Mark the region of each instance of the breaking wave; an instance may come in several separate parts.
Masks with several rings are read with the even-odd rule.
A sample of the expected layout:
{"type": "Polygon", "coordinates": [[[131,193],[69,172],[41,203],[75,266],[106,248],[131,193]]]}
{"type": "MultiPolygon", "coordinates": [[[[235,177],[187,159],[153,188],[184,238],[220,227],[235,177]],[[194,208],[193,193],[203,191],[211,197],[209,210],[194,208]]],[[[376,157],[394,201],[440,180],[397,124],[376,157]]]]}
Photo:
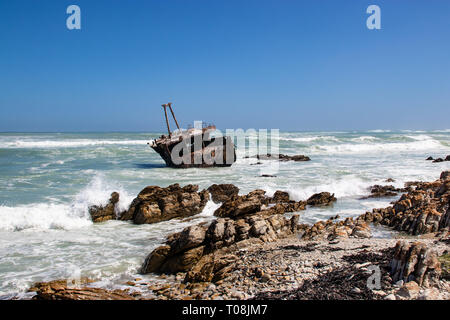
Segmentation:
{"type": "Polygon", "coordinates": [[[108,202],[110,195],[114,190],[120,192],[120,200],[118,204],[118,209],[122,211],[128,208],[133,198],[122,188],[109,183],[100,175],[96,175],[93,179],[85,188],[75,196],[73,201],[69,204],[57,203],[37,203],[12,207],[10,206],[0,206],[0,230],[11,231],[20,231],[30,229],[38,230],[59,229],[67,230],[85,227],[92,224],[88,211],[88,207],[92,205],[104,205],[108,202]]]}

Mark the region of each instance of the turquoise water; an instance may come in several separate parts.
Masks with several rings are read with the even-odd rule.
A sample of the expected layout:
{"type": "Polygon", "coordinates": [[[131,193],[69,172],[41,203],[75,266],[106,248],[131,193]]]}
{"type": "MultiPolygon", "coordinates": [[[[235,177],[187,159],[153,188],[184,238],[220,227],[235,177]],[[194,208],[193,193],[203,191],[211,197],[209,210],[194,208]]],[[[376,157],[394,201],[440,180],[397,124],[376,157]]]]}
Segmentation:
{"type": "Polygon", "coordinates": [[[193,220],[184,221],[176,220],[151,225],[139,226],[126,222],[111,221],[95,225],[90,221],[87,209],[89,205],[105,203],[113,190],[121,194],[120,206],[125,209],[137,193],[147,185],[166,186],[173,183],[187,184],[193,183],[205,188],[214,183],[234,183],[245,193],[257,188],[264,189],[270,194],[277,190],[286,190],[296,200],[305,199],[316,192],[327,191],[336,193],[338,201],[332,208],[307,210],[301,213],[302,221],[309,223],[338,214],[342,217],[355,216],[373,208],[387,206],[392,199],[358,200],[361,196],[366,195],[368,186],[393,178],[397,187],[410,180],[435,180],[442,170],[450,170],[450,162],[434,163],[424,160],[427,156],[442,157],[450,153],[450,130],[438,131],[403,131],[397,132],[376,130],[365,132],[281,132],[279,140],[280,153],[309,155],[312,162],[281,162],[277,170],[271,161],[263,161],[263,165],[249,165],[256,163],[256,159],[244,159],[245,150],[241,144],[237,146],[238,161],[229,168],[191,169],[167,169],[160,157],[145,143],[161,134],[155,133],[0,133],[0,297],[7,298],[22,294],[32,282],[70,277],[76,269],[83,276],[95,277],[102,286],[115,287],[134,277],[145,256],[165,239],[166,234],[179,230],[187,225],[210,220],[217,205],[209,203],[203,212],[193,220]],[[260,174],[273,174],[276,178],[262,178],[260,174]]]}

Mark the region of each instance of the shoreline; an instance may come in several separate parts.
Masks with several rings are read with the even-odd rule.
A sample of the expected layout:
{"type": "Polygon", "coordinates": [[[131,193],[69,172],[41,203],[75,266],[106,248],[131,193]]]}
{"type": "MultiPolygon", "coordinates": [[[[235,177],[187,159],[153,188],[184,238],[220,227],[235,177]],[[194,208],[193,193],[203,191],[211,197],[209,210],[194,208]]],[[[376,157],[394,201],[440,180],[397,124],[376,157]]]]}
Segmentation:
{"type": "MultiPolygon", "coordinates": [[[[334,201],[331,194],[314,195],[303,203],[289,200],[289,195],[280,191],[269,198],[255,191],[240,197],[231,185],[217,186],[209,190],[213,198],[222,200],[222,206],[215,212],[216,219],[208,226],[191,226],[179,233],[170,235],[163,251],[156,249],[147,257],[156,271],[161,263],[175,259],[176,263],[171,262],[160,277],[165,280],[163,284],[150,283],[138,278],[125,284],[132,289],[139,286],[140,290],[110,291],[96,287],[98,298],[165,299],[330,299],[450,299],[448,278],[432,277],[434,284],[421,287],[411,285],[411,281],[393,282],[388,270],[393,258],[392,253],[399,239],[403,240],[403,245],[414,245],[418,241],[431,248],[436,257],[447,257],[450,237],[449,226],[450,172],[442,172],[440,179],[433,182],[417,182],[398,190],[402,195],[392,208],[407,204],[403,211],[409,215],[403,214],[400,220],[394,209],[375,209],[354,219],[321,221],[311,226],[299,224],[297,214],[288,220],[282,215],[286,212],[298,213],[306,205],[326,205],[334,201]],[[372,264],[380,266],[384,273],[382,289],[370,290],[361,286],[362,278],[368,278],[367,267],[372,264]],[[396,229],[410,234],[406,236],[400,232],[395,239],[372,238],[370,227],[373,223],[389,225],[391,230],[396,229]],[[349,270],[359,276],[328,295],[322,295],[320,289],[331,285],[344,276],[349,276],[349,270]],[[444,209],[443,214],[439,214],[440,219],[446,219],[441,226],[430,218],[426,219],[424,224],[419,212],[414,212],[417,205],[420,210],[444,209]],[[222,238],[227,230],[235,230],[245,222],[249,223],[250,233],[243,239],[233,236],[233,240],[222,238]],[[405,221],[411,221],[422,221],[422,229],[406,228],[405,221]],[[219,240],[207,236],[211,229],[219,240]],[[213,268],[209,275],[204,270],[209,264],[213,268]],[[216,229],[221,220],[225,229],[216,229]],[[259,230],[263,224],[269,226],[263,231],[259,230]],[[429,195],[418,199],[418,193],[429,195]],[[302,290],[308,285],[315,290],[302,290]],[[155,250],[158,254],[155,267],[155,250]],[[225,232],[222,236],[216,232],[225,232]]],[[[83,290],[94,290],[87,287],[77,289],[78,296],[62,285],[55,289],[50,282],[37,289],[36,299],[81,298],[83,290]]],[[[393,189],[376,186],[371,196],[392,196],[393,189]]],[[[188,185],[180,190],[192,192],[191,201],[198,190],[188,185]]],[[[141,199],[148,200],[148,194],[141,192],[141,199]]],[[[204,204],[205,196],[204,192],[198,200],[204,204]]],[[[431,212],[430,217],[436,216],[436,212],[431,212]]]]}

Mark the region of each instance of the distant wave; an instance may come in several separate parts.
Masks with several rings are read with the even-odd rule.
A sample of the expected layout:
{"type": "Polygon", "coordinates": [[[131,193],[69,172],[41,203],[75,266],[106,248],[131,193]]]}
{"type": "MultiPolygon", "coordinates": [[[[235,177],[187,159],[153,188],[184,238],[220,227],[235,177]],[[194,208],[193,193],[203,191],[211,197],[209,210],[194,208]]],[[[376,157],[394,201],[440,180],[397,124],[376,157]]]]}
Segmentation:
{"type": "Polygon", "coordinates": [[[2,141],[0,141],[0,148],[57,148],[66,147],[70,148],[77,147],[93,146],[110,145],[144,145],[150,140],[104,140],[82,139],[78,139],[76,140],[44,140],[40,141],[32,140],[2,141]]]}
{"type": "Polygon", "coordinates": [[[432,139],[422,139],[418,138],[411,142],[400,142],[378,143],[366,143],[354,144],[348,143],[328,145],[317,145],[310,147],[312,152],[320,152],[341,154],[354,153],[370,153],[392,151],[392,152],[407,151],[414,151],[431,150],[445,147],[442,143],[436,140],[432,139]]]}

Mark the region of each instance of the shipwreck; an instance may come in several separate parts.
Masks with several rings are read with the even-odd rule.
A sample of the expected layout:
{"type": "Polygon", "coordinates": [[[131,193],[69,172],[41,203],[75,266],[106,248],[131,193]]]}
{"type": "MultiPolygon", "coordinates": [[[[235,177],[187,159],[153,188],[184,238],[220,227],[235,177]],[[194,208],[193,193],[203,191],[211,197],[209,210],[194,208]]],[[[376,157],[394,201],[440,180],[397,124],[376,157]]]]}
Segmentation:
{"type": "Polygon", "coordinates": [[[168,167],[179,168],[190,168],[195,167],[199,168],[210,167],[230,167],[236,160],[236,155],[235,146],[231,137],[227,136],[219,136],[215,137],[216,129],[215,125],[202,126],[181,130],[172,107],[172,103],[162,104],[164,112],[168,135],[163,135],[149,142],[149,146],[158,153],[165,162],[168,167]],[[168,107],[178,130],[171,132],[167,112],[168,107]]]}

